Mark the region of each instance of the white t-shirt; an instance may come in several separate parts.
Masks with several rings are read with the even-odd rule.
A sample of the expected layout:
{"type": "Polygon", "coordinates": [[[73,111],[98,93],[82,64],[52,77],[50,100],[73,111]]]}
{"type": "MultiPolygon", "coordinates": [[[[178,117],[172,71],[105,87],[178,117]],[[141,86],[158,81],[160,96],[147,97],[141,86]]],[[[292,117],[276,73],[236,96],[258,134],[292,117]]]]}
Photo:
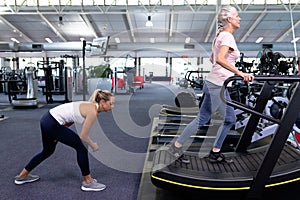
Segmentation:
{"type": "Polygon", "coordinates": [[[234,73],[216,63],[216,57],[218,54],[220,47],[225,45],[226,46],[230,47],[234,51],[230,51],[226,54],[225,58],[234,66],[235,65],[235,61],[240,57],[240,53],[238,49],[234,38],[232,34],[228,32],[224,31],[220,32],[216,39],[215,44],[213,48],[213,64],[212,69],[208,75],[206,79],[208,81],[217,85],[222,86],[225,80],[230,77],[234,75],[234,73]]]}
{"type": "Polygon", "coordinates": [[[62,104],[49,110],[50,114],[56,119],[59,124],[63,125],[68,122],[72,122],[81,124],[83,123],[85,119],[81,114],[79,108],[79,107],[82,102],[83,101],[79,101],[77,102],[73,102],[62,104]]]}

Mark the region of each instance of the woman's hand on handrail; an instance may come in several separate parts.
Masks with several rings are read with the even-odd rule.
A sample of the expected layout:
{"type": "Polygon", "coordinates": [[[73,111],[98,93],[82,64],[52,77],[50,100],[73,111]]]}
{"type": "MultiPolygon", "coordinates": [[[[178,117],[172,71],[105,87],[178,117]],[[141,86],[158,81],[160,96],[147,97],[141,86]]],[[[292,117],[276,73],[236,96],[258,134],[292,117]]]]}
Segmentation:
{"type": "Polygon", "coordinates": [[[250,74],[251,73],[246,73],[239,71],[239,73],[237,75],[241,76],[243,79],[243,81],[248,82],[250,82],[254,80],[254,75],[250,74]]]}

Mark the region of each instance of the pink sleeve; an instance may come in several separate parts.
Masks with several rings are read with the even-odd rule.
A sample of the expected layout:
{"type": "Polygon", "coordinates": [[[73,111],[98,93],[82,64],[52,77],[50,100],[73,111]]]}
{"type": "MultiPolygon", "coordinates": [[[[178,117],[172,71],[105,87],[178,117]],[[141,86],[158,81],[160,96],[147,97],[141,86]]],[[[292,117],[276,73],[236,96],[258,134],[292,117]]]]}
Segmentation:
{"type": "Polygon", "coordinates": [[[235,49],[233,50],[237,50],[237,46],[234,38],[233,35],[227,32],[224,32],[223,36],[222,34],[221,42],[220,46],[230,46],[228,47],[235,49]]]}

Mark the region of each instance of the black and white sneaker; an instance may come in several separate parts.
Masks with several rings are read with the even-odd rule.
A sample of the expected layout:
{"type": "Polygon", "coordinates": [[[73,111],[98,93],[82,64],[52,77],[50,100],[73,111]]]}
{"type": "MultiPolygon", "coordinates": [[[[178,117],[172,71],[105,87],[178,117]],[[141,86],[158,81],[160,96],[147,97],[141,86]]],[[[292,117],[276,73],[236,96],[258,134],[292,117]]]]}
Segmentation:
{"type": "Polygon", "coordinates": [[[190,162],[190,161],[183,153],[183,152],[182,148],[180,148],[176,147],[174,143],[172,143],[168,149],[167,151],[173,156],[176,161],[186,164],[189,164],[190,162]]]}
{"type": "Polygon", "coordinates": [[[231,159],[229,159],[224,156],[221,152],[214,152],[211,150],[208,156],[204,157],[207,159],[208,159],[209,162],[214,163],[231,163],[234,161],[231,159]]]}

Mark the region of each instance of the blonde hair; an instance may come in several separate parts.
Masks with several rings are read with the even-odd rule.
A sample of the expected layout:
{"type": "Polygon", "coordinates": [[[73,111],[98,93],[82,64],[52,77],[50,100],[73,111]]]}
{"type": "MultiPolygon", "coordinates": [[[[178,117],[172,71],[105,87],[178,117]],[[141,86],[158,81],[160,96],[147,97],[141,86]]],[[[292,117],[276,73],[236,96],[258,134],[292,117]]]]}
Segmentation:
{"type": "Polygon", "coordinates": [[[89,102],[95,103],[99,103],[101,100],[108,101],[111,99],[109,98],[113,96],[113,95],[110,91],[106,90],[96,89],[91,96],[89,100],[89,102]]]}

